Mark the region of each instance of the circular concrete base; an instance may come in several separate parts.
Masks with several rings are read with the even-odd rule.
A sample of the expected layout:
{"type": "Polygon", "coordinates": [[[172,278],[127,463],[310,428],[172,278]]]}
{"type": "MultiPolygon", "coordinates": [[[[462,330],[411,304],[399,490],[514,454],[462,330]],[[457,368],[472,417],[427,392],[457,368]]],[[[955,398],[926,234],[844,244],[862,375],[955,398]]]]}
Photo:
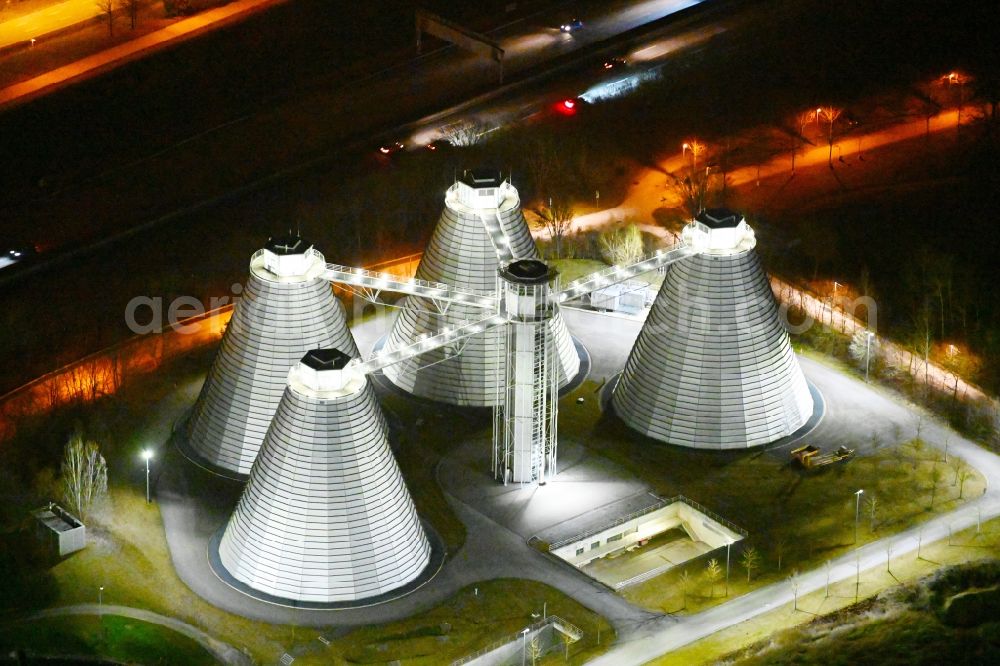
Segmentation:
{"type": "Polygon", "coordinates": [[[379,595],[351,601],[333,602],[314,602],[278,597],[255,589],[232,576],[221,562],[218,551],[226,525],[222,526],[210,539],[207,549],[209,564],[212,571],[222,582],[241,593],[258,600],[275,605],[304,610],[337,610],[361,608],[377,605],[404,597],[414,592],[432,580],[443,567],[446,553],[443,540],[426,521],[420,520],[431,548],[430,558],[426,567],[415,579],[400,587],[379,595]]]}

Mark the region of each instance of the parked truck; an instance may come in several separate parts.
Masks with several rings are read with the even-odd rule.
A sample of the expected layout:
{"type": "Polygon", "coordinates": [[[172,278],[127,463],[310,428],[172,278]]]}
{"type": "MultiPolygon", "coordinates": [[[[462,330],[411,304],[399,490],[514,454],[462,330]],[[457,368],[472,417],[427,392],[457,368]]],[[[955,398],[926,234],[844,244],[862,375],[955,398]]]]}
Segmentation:
{"type": "Polygon", "coordinates": [[[840,446],[835,452],[823,454],[821,449],[813,445],[807,445],[791,450],[791,458],[796,461],[805,469],[813,469],[851,458],[855,454],[855,449],[850,449],[845,446],[840,446]]]}

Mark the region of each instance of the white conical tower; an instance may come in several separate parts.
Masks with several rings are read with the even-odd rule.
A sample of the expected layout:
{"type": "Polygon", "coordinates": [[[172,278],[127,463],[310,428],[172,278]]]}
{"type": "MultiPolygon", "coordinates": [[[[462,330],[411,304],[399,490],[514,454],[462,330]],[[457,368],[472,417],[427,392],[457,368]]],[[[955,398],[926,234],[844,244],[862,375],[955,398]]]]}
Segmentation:
{"type": "Polygon", "coordinates": [[[249,278],[225,332],[218,354],[207,377],[189,423],[185,452],[207,467],[221,473],[240,477],[248,474],[286,385],[288,372],[307,350],[320,347],[341,349],[354,357],[359,354],[347,325],[343,305],[334,297],[330,284],[323,277],[325,259],[297,235],[272,239],[251,258],[249,278]]]}
{"type": "MultiPolygon", "coordinates": [[[[447,190],[444,209],[416,273],[416,278],[483,292],[493,292],[497,285],[497,270],[502,265],[518,259],[538,259],[539,255],[523,215],[516,189],[495,170],[469,170],[447,190]]],[[[471,336],[457,356],[445,348],[427,353],[410,362],[398,364],[385,369],[384,374],[399,387],[418,396],[458,405],[486,407],[495,405],[503,375],[501,344],[498,331],[471,336]]],[[[386,342],[386,348],[396,348],[407,345],[421,336],[483,318],[483,309],[452,303],[443,315],[433,311],[433,306],[411,296],[407,298],[386,342]]],[[[557,313],[551,322],[551,329],[558,353],[560,386],[567,383],[579,372],[580,360],[561,315],[557,313]]]]}
{"type": "Polygon", "coordinates": [[[702,212],[683,232],[684,243],[703,249],[702,253],[672,264],[635,344],[613,395],[614,410],[630,427],[653,438],[676,445],[708,449],[736,449],[763,445],[791,434],[805,424],[812,414],[813,400],[782,323],[774,296],[755,250],[755,236],[742,217],[724,208],[702,212]]]}
{"type": "Polygon", "coordinates": [[[288,375],[288,385],[250,475],[249,481],[219,543],[219,560],[231,577],[255,590],[279,599],[320,604],[355,601],[382,595],[414,581],[430,562],[431,548],[388,443],[386,422],[367,378],[349,366],[350,356],[335,350],[313,350],[288,375]]]}

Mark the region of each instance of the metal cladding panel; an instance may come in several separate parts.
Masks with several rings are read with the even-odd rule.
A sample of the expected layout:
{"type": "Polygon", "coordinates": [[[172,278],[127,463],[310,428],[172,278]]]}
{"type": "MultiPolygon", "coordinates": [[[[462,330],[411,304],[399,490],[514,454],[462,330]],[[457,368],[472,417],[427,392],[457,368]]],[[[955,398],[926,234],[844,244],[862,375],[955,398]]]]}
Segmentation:
{"type": "Polygon", "coordinates": [[[708,449],[746,448],[765,444],[793,433],[809,420],[813,407],[812,398],[779,315],[777,305],[756,252],[752,250],[726,255],[701,254],[672,265],[633,348],[612,399],[615,411],[630,427],[653,438],[676,445],[708,449]]]}
{"type": "MultiPolygon", "coordinates": [[[[397,364],[383,369],[385,376],[402,389],[419,396],[456,405],[488,407],[494,405],[503,373],[497,374],[502,355],[500,338],[494,330],[467,338],[460,355],[454,356],[445,348],[429,352],[410,362],[397,364]]],[[[417,278],[484,292],[494,292],[500,261],[483,222],[476,211],[447,201],[416,274],[417,278]]],[[[406,299],[386,342],[387,349],[404,346],[414,341],[422,334],[432,334],[447,326],[455,327],[466,321],[474,321],[483,318],[483,309],[457,304],[450,305],[444,314],[430,311],[434,306],[421,304],[418,298],[410,296],[406,299]]],[[[512,192],[496,212],[507,237],[513,257],[538,259],[539,255],[521,210],[518,198],[512,192]]],[[[564,385],[579,372],[580,361],[563,319],[557,313],[551,324],[560,358],[560,385],[564,385]]]]}
{"type": "Polygon", "coordinates": [[[369,381],[363,389],[339,398],[317,399],[287,388],[253,467],[242,497],[220,541],[219,554],[222,564],[234,578],[257,590],[280,598],[320,603],[355,601],[386,593],[415,580],[429,563],[431,548],[388,442],[386,423],[369,381]]]}
{"type": "Polygon", "coordinates": [[[242,475],[248,474],[285,388],[289,371],[309,349],[336,348],[354,357],[360,355],[347,325],[343,306],[334,296],[328,282],[321,278],[290,282],[271,281],[260,277],[252,270],[242,297],[237,303],[224,335],[219,352],[209,372],[188,426],[188,444],[192,452],[209,464],[242,475]]]}

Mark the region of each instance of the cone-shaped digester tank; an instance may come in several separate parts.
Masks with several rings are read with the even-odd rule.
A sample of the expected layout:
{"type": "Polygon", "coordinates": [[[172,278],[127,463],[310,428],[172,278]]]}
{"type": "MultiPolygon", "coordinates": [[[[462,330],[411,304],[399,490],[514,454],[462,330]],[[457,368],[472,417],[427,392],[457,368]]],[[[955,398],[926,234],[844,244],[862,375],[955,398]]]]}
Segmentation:
{"type": "Polygon", "coordinates": [[[248,474],[287,383],[288,371],[312,348],[338,348],[355,357],[359,354],[347,325],[344,309],[323,277],[325,262],[322,256],[296,235],[272,239],[251,258],[249,277],[224,334],[218,354],[209,372],[189,422],[185,452],[206,466],[221,473],[242,477],[248,474]]]}
{"type": "MultiPolygon", "coordinates": [[[[446,193],[444,209],[416,273],[416,278],[483,292],[493,292],[496,288],[497,271],[500,265],[518,259],[538,259],[539,255],[523,215],[517,190],[495,170],[469,170],[446,193]]],[[[444,349],[425,354],[415,360],[386,368],[383,373],[397,386],[418,396],[458,405],[486,407],[495,405],[503,374],[501,345],[498,331],[491,331],[471,337],[457,356],[444,349]]],[[[387,349],[405,346],[421,336],[483,318],[483,309],[452,303],[445,313],[437,313],[429,303],[421,306],[419,298],[407,298],[386,342],[387,349]]],[[[560,386],[567,383],[579,372],[580,360],[562,317],[557,313],[550,323],[560,362],[560,386]]]]}
{"type": "Polygon", "coordinates": [[[684,229],[684,242],[701,248],[704,252],[671,265],[612,397],[615,411],[630,427],[653,438],[676,445],[707,449],[736,449],[763,445],[791,434],[809,421],[814,402],[791,345],[767,277],[755,250],[755,236],[742,217],[723,208],[706,211],[684,229]]]}
{"type": "Polygon", "coordinates": [[[288,383],[240,501],[219,543],[219,560],[231,577],[255,590],[279,599],[322,604],[355,601],[385,594],[415,580],[430,562],[431,548],[389,445],[386,423],[368,379],[350,368],[348,355],[332,350],[313,350],[288,375],[288,383]]]}

